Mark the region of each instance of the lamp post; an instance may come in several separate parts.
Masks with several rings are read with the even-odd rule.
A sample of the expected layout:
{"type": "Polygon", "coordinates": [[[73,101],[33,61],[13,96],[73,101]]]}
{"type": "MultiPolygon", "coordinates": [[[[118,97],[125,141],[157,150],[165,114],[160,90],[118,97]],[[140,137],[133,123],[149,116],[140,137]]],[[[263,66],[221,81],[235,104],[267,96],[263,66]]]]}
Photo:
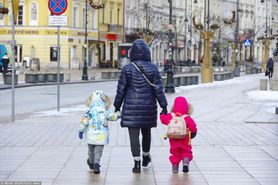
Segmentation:
{"type": "Polygon", "coordinates": [[[266,69],[266,64],[269,57],[269,49],[270,41],[268,37],[268,11],[267,13],[268,3],[267,5],[268,0],[264,1],[265,0],[261,0],[261,3],[265,3],[266,5],[266,10],[265,8],[266,14],[266,21],[265,36],[265,40],[264,38],[262,45],[263,43],[264,48],[263,49],[263,60],[261,64],[262,70],[263,71],[267,70],[266,69]]]}
{"type": "MultiPolygon", "coordinates": [[[[86,0],[85,3],[85,32],[84,49],[84,63],[82,73],[82,80],[89,80],[88,75],[88,71],[87,56],[88,40],[88,0],[86,0]]],[[[104,4],[102,4],[98,5],[93,2],[93,0],[89,0],[89,3],[93,9],[99,9],[104,8],[104,4]]]]}
{"type": "Polygon", "coordinates": [[[87,57],[87,45],[88,41],[87,39],[87,35],[88,29],[87,31],[88,17],[88,0],[86,0],[85,3],[86,3],[85,6],[85,10],[86,8],[85,13],[85,34],[84,49],[84,62],[82,74],[82,80],[89,80],[88,75],[87,57]]]}
{"type": "Polygon", "coordinates": [[[172,0],[168,0],[169,4],[169,25],[170,27],[168,37],[169,41],[168,46],[168,55],[169,53],[168,59],[166,64],[167,80],[166,78],[165,92],[168,93],[174,93],[175,91],[173,75],[173,61],[172,44],[172,10],[172,0]]]}
{"type": "Polygon", "coordinates": [[[233,49],[233,57],[234,73],[234,77],[239,77],[240,75],[240,70],[239,63],[237,59],[237,51],[238,45],[239,29],[239,0],[237,0],[236,17],[236,25],[235,32],[234,43],[232,47],[233,49]]]}

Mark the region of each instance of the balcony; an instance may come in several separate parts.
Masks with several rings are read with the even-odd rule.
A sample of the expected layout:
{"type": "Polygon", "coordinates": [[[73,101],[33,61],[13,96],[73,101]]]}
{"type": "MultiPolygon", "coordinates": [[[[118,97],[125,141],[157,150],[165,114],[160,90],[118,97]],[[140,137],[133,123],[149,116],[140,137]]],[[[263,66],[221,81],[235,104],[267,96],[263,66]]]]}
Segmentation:
{"type": "Polygon", "coordinates": [[[108,24],[108,32],[120,32],[124,31],[122,30],[122,26],[120,25],[112,24],[108,24]]]}

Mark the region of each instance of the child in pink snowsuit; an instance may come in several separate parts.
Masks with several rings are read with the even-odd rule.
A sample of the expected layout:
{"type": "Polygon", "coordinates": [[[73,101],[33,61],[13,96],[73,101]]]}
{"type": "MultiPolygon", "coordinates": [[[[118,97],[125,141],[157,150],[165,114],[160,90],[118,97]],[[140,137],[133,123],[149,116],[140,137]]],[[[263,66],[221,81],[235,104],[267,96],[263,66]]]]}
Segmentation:
{"type": "Polygon", "coordinates": [[[173,168],[173,173],[177,173],[178,171],[180,161],[183,161],[183,172],[186,173],[189,171],[189,163],[192,159],[193,158],[192,153],[192,148],[190,140],[196,136],[197,132],[196,124],[195,123],[193,119],[188,115],[189,113],[189,105],[185,97],[180,96],[175,99],[173,108],[172,113],[164,114],[160,114],[160,119],[163,124],[168,125],[173,117],[172,116],[173,113],[174,115],[184,117],[186,124],[187,129],[188,127],[189,133],[184,139],[169,139],[170,145],[170,151],[171,155],[169,158],[173,168]]]}

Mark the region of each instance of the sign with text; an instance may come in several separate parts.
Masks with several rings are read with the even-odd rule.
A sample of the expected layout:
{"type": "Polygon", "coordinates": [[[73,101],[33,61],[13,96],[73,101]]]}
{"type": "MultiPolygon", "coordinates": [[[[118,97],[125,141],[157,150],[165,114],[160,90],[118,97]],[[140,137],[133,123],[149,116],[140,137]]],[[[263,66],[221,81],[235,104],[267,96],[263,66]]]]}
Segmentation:
{"type": "Polygon", "coordinates": [[[49,26],[67,26],[67,16],[52,16],[50,15],[48,19],[48,22],[49,26]]]}

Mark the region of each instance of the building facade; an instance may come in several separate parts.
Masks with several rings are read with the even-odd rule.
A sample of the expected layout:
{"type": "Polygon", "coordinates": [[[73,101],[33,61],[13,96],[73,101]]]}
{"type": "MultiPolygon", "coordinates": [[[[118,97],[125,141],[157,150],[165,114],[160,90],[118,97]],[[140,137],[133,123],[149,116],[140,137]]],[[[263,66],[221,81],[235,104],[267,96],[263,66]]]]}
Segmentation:
{"type": "MultiPolygon", "coordinates": [[[[94,9],[88,3],[87,20],[87,26],[88,44],[85,46],[86,0],[69,0],[67,10],[63,15],[67,16],[67,26],[60,27],[61,33],[60,39],[61,45],[61,67],[69,69],[76,68],[82,68],[84,61],[85,51],[87,51],[87,59],[89,67],[101,67],[101,62],[105,61],[111,63],[117,60],[117,44],[123,40],[123,0],[112,0],[99,2],[105,5],[103,9],[94,9]]],[[[48,0],[20,0],[19,9],[16,27],[16,59],[17,65],[21,65],[24,59],[28,58],[33,59],[39,59],[41,68],[51,68],[57,66],[57,28],[48,26],[48,18],[51,14],[48,8],[48,0]]],[[[0,42],[5,43],[9,43],[11,39],[12,9],[10,0],[2,0],[2,5],[9,8],[9,15],[0,16],[0,42]]]]}
{"type": "MultiPolygon", "coordinates": [[[[200,63],[204,50],[201,35],[202,30],[196,29],[192,20],[195,19],[195,23],[203,26],[207,26],[207,21],[209,20],[210,27],[214,24],[220,27],[214,30],[214,37],[211,43],[213,55],[216,51],[216,46],[220,45],[221,59],[228,63],[232,63],[233,51],[232,46],[235,40],[236,20],[235,18],[232,23],[226,24],[223,21],[231,20],[233,15],[233,10],[236,14],[237,8],[237,3],[239,3],[239,20],[238,36],[239,44],[238,48],[237,59],[242,65],[244,61],[256,61],[261,62],[263,57],[263,43],[257,38],[265,34],[266,20],[268,18],[268,32],[272,31],[274,36],[278,26],[278,2],[275,0],[265,0],[264,3],[259,0],[210,0],[208,5],[208,0],[192,0],[188,1],[176,0],[172,0],[173,6],[173,14],[172,18],[175,29],[175,35],[173,39],[173,58],[176,60],[193,60],[200,63]],[[244,40],[252,40],[252,46],[244,46],[244,40]]],[[[155,1],[147,0],[131,0],[126,2],[125,13],[126,24],[125,25],[127,42],[132,42],[135,38],[140,37],[140,30],[149,30],[154,24],[153,32],[162,32],[155,37],[151,45],[153,63],[162,63],[168,56],[168,34],[167,26],[169,23],[169,4],[168,0],[155,1]],[[148,18],[152,15],[151,19],[148,18]]],[[[270,40],[270,54],[275,48],[275,40],[270,40]]]]}
{"type": "Polygon", "coordinates": [[[99,10],[98,20],[99,24],[99,37],[98,39],[99,43],[98,47],[99,55],[99,66],[102,67],[117,67],[118,57],[118,45],[124,41],[124,0],[102,0],[104,1],[99,1],[103,3],[105,7],[99,10]]]}

